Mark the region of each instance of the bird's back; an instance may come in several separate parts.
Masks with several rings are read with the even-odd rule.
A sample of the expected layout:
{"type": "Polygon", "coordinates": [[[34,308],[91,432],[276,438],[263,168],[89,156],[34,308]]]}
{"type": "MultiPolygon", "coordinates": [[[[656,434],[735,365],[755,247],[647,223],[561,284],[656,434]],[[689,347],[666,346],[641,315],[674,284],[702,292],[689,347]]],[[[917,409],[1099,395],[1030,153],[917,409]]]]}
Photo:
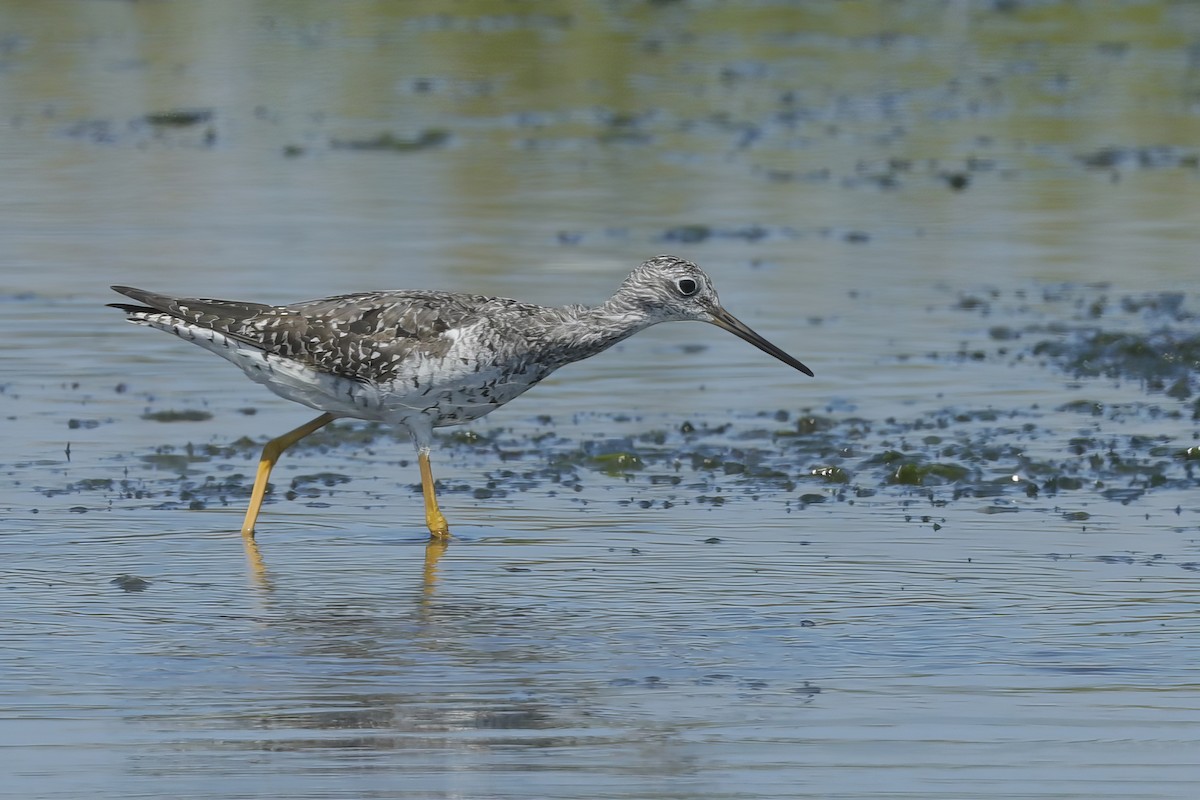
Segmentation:
{"type": "Polygon", "coordinates": [[[113,304],[127,313],[132,321],[165,329],[189,339],[195,328],[211,330],[266,353],[293,360],[311,368],[353,380],[383,382],[391,380],[407,360],[415,357],[444,355],[456,339],[458,331],[497,317],[531,315],[541,309],[510,299],[432,291],[383,291],[349,294],[277,306],[246,302],[196,298],[178,298],[127,287],[112,288],[144,305],[113,304]],[[171,329],[183,323],[181,331],[171,329]]]}
{"type": "Polygon", "coordinates": [[[130,321],[155,327],[195,343],[237,364],[248,376],[282,396],[317,409],[348,416],[401,422],[417,410],[432,418],[434,425],[454,424],[481,416],[516,396],[550,372],[557,364],[540,363],[531,349],[529,331],[537,330],[542,319],[555,319],[556,311],[508,299],[432,291],[385,291],[350,294],[278,306],[199,298],[177,298],[128,287],[113,288],[143,305],[114,304],[128,314],[130,321]]]}

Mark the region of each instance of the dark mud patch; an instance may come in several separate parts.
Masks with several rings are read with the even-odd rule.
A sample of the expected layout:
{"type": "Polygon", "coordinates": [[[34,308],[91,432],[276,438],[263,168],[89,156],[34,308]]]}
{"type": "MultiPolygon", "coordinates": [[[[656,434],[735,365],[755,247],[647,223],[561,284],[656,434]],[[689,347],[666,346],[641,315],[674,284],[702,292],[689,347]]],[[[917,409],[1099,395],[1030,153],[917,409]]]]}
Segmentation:
{"type": "Polygon", "coordinates": [[[67,422],[67,427],[72,430],[87,430],[94,429],[103,424],[107,424],[113,421],[111,418],[102,420],[98,419],[92,419],[70,418],[67,422]]]}
{"type": "Polygon", "coordinates": [[[1154,145],[1152,146],[1107,146],[1088,151],[1078,153],[1075,157],[1080,164],[1089,169],[1102,170],[1132,169],[1172,169],[1176,168],[1195,169],[1200,168],[1200,153],[1168,145],[1154,145]]]}
{"type": "Polygon", "coordinates": [[[208,108],[203,109],[177,109],[147,114],[143,119],[148,124],[152,126],[175,128],[184,128],[211,122],[215,116],[215,110],[208,108]]]}
{"type": "Polygon", "coordinates": [[[215,109],[177,109],[150,113],[128,120],[101,118],[81,119],[68,124],[60,132],[66,138],[91,144],[144,148],[152,146],[208,149],[214,147],[218,140],[215,109]]]}
{"type": "MultiPolygon", "coordinates": [[[[1182,401],[1194,399],[1200,386],[1200,335],[1197,331],[1197,314],[1187,307],[1185,294],[1178,292],[1110,296],[1105,286],[1055,285],[1032,290],[1006,293],[993,289],[960,294],[949,308],[985,317],[1001,316],[1006,322],[987,327],[987,342],[966,343],[954,352],[927,354],[931,359],[1031,361],[1051,367],[1079,379],[1100,378],[1137,382],[1145,391],[1182,401]]],[[[1191,409],[1194,418],[1200,418],[1200,402],[1191,409]]]]}
{"type": "MultiPolygon", "coordinates": [[[[548,418],[511,428],[454,431],[439,437],[434,462],[468,464],[478,472],[471,480],[439,482],[441,494],[469,496],[477,501],[517,503],[516,495],[529,492],[561,498],[563,503],[670,508],[690,504],[712,507],[771,499],[797,511],[845,503],[919,502],[936,508],[964,502],[987,513],[1033,510],[1084,523],[1090,516],[1082,508],[1098,501],[1129,505],[1151,495],[1200,489],[1199,448],[1174,426],[1156,435],[1124,432],[1124,423],[1160,420],[1161,412],[1153,403],[1118,406],[1083,401],[1054,409],[941,409],[881,420],[782,409],[711,425],[704,420],[656,426],[625,415],[591,415],[584,437],[548,418]],[[1084,414],[1090,428],[1063,423],[1084,414]]],[[[88,478],[42,493],[79,495],[91,507],[106,504],[196,509],[243,503],[249,495],[261,443],[243,439],[226,446],[166,445],[137,459],[145,467],[120,479],[88,478]]],[[[283,458],[323,467],[275,483],[267,501],[338,502],[369,505],[387,494],[420,491],[409,437],[383,425],[339,422],[300,442],[283,458]],[[386,473],[365,474],[359,459],[391,455],[386,473]]]]}
{"type": "Polygon", "coordinates": [[[158,422],[198,422],[210,420],[213,416],[211,412],[195,409],[185,409],[183,410],[170,410],[148,411],[142,415],[142,419],[158,422]]]}
{"type": "Polygon", "coordinates": [[[1200,374],[1200,334],[1191,334],[1178,330],[1159,330],[1145,333],[1129,331],[1114,332],[1098,328],[1085,328],[1068,332],[1061,338],[1040,340],[1029,351],[1034,357],[1043,357],[1074,377],[1103,377],[1138,380],[1148,391],[1164,393],[1174,399],[1187,400],[1195,394],[1197,378],[1200,374]]]}
{"type": "Polygon", "coordinates": [[[151,581],[135,575],[122,574],[112,579],[109,583],[123,591],[133,593],[144,591],[151,586],[151,581]]]}
{"type": "Polygon", "coordinates": [[[331,139],[330,144],[331,149],[366,152],[409,153],[439,148],[448,144],[451,138],[450,132],[444,129],[427,129],[411,137],[398,136],[390,132],[385,132],[371,138],[359,139],[331,139]]]}

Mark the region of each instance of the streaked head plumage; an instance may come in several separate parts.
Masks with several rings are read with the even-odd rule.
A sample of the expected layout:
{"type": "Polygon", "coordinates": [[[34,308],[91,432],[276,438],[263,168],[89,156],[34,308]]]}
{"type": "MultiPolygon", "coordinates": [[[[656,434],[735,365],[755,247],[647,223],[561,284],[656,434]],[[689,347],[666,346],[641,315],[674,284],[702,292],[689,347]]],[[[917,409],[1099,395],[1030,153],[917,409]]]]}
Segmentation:
{"type": "Polygon", "coordinates": [[[723,308],[716,291],[706,273],[692,262],[670,255],[660,255],[645,262],[631,273],[622,284],[614,299],[635,308],[652,322],[694,320],[707,322],[722,328],[807,375],[814,374],[808,367],[762,337],[723,308]]]}
{"type": "Polygon", "coordinates": [[[645,262],[630,273],[621,286],[619,294],[659,321],[688,320],[712,321],[712,309],[721,307],[719,298],[708,275],[694,263],[671,255],[660,255],[645,262]]]}

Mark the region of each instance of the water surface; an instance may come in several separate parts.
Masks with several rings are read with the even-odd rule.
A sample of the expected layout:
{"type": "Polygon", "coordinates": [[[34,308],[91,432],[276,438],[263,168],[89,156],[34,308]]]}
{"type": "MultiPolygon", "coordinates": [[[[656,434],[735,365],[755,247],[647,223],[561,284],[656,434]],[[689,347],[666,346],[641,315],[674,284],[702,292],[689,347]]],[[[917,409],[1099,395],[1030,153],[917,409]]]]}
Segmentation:
{"type": "Polygon", "coordinates": [[[1195,255],[1200,204],[1196,61],[1200,14],[1190,4],[906,4],[164,3],[10,3],[0,21],[1,339],[0,545],[5,565],[0,651],[0,795],[12,797],[825,798],[1190,797],[1195,790],[1200,688],[1195,255]],[[555,303],[603,301],[632,265],[662,251],[693,259],[709,270],[730,310],[815,369],[809,380],[709,325],[662,325],[558,374],[499,412],[444,437],[434,462],[455,540],[445,552],[427,550],[412,447],[387,430],[342,422],[282,459],[250,553],[237,533],[260,443],[309,418],[195,347],[122,322],[107,285],[281,302],[370,288],[439,287],[555,303]]]}

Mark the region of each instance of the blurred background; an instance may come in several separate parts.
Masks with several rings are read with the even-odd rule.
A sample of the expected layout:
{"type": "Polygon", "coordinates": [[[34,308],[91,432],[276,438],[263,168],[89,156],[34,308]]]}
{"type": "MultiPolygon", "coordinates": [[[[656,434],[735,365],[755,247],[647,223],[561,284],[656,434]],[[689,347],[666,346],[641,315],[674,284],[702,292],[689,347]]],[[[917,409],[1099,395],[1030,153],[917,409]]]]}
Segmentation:
{"type": "Polygon", "coordinates": [[[0,759],[21,766],[0,797],[127,797],[1187,797],[1195,785],[1198,542],[1196,281],[1200,210],[1200,4],[1188,2],[563,0],[331,1],[5,0],[0,3],[0,270],[0,547],[8,576],[0,654],[0,759]],[[434,458],[456,542],[440,561],[425,562],[416,469],[405,437],[348,423],[283,459],[259,527],[267,572],[247,566],[237,532],[260,443],[311,417],[195,347],[123,322],[108,285],[276,303],[369,289],[438,288],[557,304],[602,302],[634,265],[664,251],[694,260],[710,273],[728,309],[816,371],[810,380],[710,326],[662,325],[561,373],[444,444],[434,458]]]}
{"type": "MultiPolygon", "coordinates": [[[[554,303],[601,301],[631,266],[658,252],[677,252],[711,270],[728,306],[802,358],[845,366],[823,372],[823,388],[862,385],[879,356],[934,347],[955,334],[914,314],[938,289],[1029,287],[1031,281],[1111,282],[1118,287],[1167,290],[1191,279],[1197,205],[1200,10],[1189,3],[1133,2],[1094,7],[1069,3],[891,2],[714,4],[683,2],[276,3],[218,2],[6,2],[2,14],[3,181],[4,293],[85,299],[90,313],[115,281],[164,291],[282,302],[368,288],[448,288],[554,303]],[[814,317],[846,323],[811,331],[814,317]]],[[[750,359],[740,343],[704,335],[724,364],[750,359]]],[[[649,333],[653,341],[692,341],[703,334],[669,328],[649,333]]],[[[792,376],[756,362],[756,379],[793,385],[792,376]]],[[[145,341],[139,349],[179,351],[166,341],[145,341]]]]}

